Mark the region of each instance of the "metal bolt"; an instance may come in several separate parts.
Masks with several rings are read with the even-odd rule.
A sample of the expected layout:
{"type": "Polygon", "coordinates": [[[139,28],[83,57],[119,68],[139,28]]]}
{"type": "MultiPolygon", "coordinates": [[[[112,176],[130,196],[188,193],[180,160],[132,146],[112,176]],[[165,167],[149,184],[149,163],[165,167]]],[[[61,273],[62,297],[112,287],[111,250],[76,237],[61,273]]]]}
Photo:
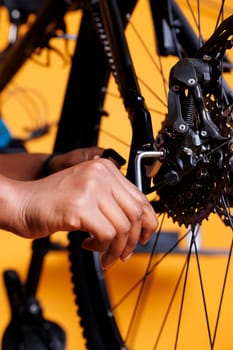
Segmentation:
{"type": "Polygon", "coordinates": [[[186,125],[184,124],[180,124],[178,127],[179,130],[181,131],[185,131],[186,129],[186,125]]]}
{"type": "Polygon", "coordinates": [[[207,135],[207,131],[206,130],[202,130],[201,132],[201,136],[204,137],[208,136],[207,135]]]}
{"type": "Polygon", "coordinates": [[[13,9],[11,12],[11,14],[12,18],[17,19],[21,18],[20,17],[20,11],[17,9],[13,9]]]}
{"type": "Polygon", "coordinates": [[[196,81],[194,78],[190,78],[189,80],[188,78],[188,84],[192,86],[193,85],[197,82],[196,81]]]}
{"type": "Polygon", "coordinates": [[[37,314],[39,310],[39,308],[37,304],[35,303],[34,303],[30,305],[30,313],[33,314],[37,314]]]}

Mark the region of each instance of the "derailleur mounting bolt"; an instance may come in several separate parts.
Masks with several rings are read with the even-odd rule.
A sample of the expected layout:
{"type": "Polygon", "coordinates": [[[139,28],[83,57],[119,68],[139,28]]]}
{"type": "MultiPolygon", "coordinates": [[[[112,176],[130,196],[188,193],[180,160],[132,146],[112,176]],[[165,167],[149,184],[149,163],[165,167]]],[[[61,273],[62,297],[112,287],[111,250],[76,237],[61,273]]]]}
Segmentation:
{"type": "Polygon", "coordinates": [[[191,86],[195,85],[196,81],[194,78],[190,78],[189,80],[188,78],[188,84],[191,86]]]}
{"type": "Polygon", "coordinates": [[[178,127],[179,131],[183,132],[186,131],[186,125],[181,123],[178,127]]]}

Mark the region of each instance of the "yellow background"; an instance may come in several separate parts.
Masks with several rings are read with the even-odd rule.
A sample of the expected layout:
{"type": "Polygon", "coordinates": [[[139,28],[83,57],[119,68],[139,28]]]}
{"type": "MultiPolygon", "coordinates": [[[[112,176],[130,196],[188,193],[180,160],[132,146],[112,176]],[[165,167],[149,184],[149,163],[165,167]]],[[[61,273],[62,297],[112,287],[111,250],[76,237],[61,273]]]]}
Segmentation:
{"type": "MultiPolygon", "coordinates": [[[[51,152],[53,147],[53,141],[56,130],[56,123],[59,117],[70,66],[63,61],[57,54],[51,54],[51,65],[47,68],[39,65],[32,61],[27,63],[1,96],[1,113],[13,134],[23,136],[27,135],[24,128],[30,128],[45,120],[52,125],[50,134],[27,144],[28,150],[34,152],[51,152]]],[[[81,329],[78,325],[69,271],[69,263],[65,252],[59,253],[50,253],[46,258],[38,293],[38,297],[41,302],[46,317],[57,322],[66,330],[68,343],[67,350],[78,349],[85,350],[81,329]]],[[[0,241],[1,250],[0,259],[0,273],[7,269],[16,269],[25,281],[31,254],[31,242],[1,230],[0,241]]],[[[107,147],[111,146],[126,155],[127,147],[110,136],[105,132],[109,130],[117,135],[123,135],[125,142],[129,144],[130,134],[123,109],[115,105],[114,98],[109,97],[105,108],[115,110],[115,117],[104,120],[102,127],[101,146],[107,147]]],[[[204,233],[202,245],[210,247],[225,247],[228,237],[220,235],[221,229],[216,219],[204,233]]],[[[210,267],[210,272],[208,278],[210,298],[216,295],[211,291],[216,289],[216,277],[221,269],[221,258],[208,259],[205,266],[210,267]],[[219,263],[211,269],[212,260],[219,263]]],[[[4,331],[9,319],[9,310],[2,280],[0,286],[0,334],[4,331]]],[[[75,13],[68,16],[69,31],[76,34],[79,21],[75,13]]],[[[145,70],[147,75],[151,75],[150,63],[138,54],[136,54],[138,65],[145,70]]],[[[140,3],[140,10],[135,20],[137,24],[141,22],[147,11],[147,1],[143,0],[140,3]]],[[[205,1],[207,18],[206,27],[207,32],[211,32],[208,20],[212,15],[213,8],[207,5],[209,1],[205,1]]],[[[173,260],[167,268],[167,280],[163,279],[164,287],[172,277],[173,265],[178,260],[173,260]]],[[[53,236],[60,241],[66,243],[66,235],[62,232],[53,236]]],[[[220,350],[233,348],[227,342],[224,348],[224,332],[229,333],[224,329],[220,350]]],[[[157,81],[156,73],[154,76],[154,84],[158,90],[162,90],[162,83],[157,81]]],[[[46,54],[42,53],[41,57],[35,58],[42,62],[46,62],[46,54]]],[[[52,43],[63,52],[63,44],[59,42],[52,43]]],[[[157,109],[157,103],[152,100],[150,107],[157,109]]],[[[118,278],[119,274],[116,267],[114,278],[118,278]]],[[[167,228],[173,227],[170,222],[166,222],[167,228]]],[[[231,294],[226,301],[231,305],[231,294]]],[[[192,349],[191,343],[183,349],[192,349]]],[[[69,49],[71,53],[74,45],[71,43],[69,49]]],[[[136,43],[136,53],[140,51],[136,43]]],[[[129,29],[128,35],[134,35],[129,29]]],[[[146,345],[141,344],[142,348],[146,349],[146,345]]],[[[205,346],[198,348],[205,350],[205,346]]]]}

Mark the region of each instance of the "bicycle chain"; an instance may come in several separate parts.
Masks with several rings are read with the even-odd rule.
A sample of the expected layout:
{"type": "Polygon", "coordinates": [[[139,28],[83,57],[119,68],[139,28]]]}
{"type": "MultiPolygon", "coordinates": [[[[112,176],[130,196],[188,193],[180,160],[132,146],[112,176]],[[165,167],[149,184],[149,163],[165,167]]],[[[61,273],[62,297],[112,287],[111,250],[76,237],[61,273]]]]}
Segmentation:
{"type": "MultiPolygon", "coordinates": [[[[101,43],[102,43],[105,54],[109,64],[110,69],[116,81],[116,82],[118,86],[118,76],[114,59],[113,57],[111,48],[109,43],[108,38],[103,25],[100,15],[98,6],[96,3],[95,9],[96,10],[92,11],[93,21],[98,35],[101,43]]],[[[92,10],[94,7],[93,5],[92,10]]]]}

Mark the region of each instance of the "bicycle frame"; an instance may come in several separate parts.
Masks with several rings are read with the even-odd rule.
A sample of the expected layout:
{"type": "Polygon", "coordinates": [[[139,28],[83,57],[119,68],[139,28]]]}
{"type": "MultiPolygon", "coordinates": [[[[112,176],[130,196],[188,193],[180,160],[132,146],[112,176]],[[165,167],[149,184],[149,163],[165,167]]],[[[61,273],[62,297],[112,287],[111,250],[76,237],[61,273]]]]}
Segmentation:
{"type": "MultiPolygon", "coordinates": [[[[156,154],[153,147],[154,139],[150,114],[147,108],[139,87],[124,34],[124,28],[127,23],[126,14],[131,13],[137,1],[133,0],[128,1],[122,0],[117,1],[111,0],[100,0],[98,1],[84,1],[85,6],[91,6],[91,13],[84,8],[80,31],[81,35],[77,42],[63,106],[54,148],[55,152],[65,152],[75,148],[95,146],[98,141],[98,134],[101,117],[106,113],[103,109],[104,101],[104,91],[110,72],[110,67],[117,80],[121,96],[125,107],[128,113],[132,128],[132,139],[128,166],[127,177],[134,183],[139,181],[141,190],[147,192],[150,182],[142,168],[143,162],[150,162],[162,156],[162,153],[156,154]],[[96,42],[96,29],[93,24],[97,18],[101,18],[105,34],[103,42],[96,42]],[[93,64],[88,63],[94,55],[100,59],[93,64]],[[107,59],[104,51],[110,47],[111,56],[107,59]],[[137,161],[137,172],[135,172],[135,157],[137,161]],[[136,173],[140,173],[140,179],[136,180],[136,173]],[[86,66],[86,70],[79,70],[82,66],[86,66]],[[82,64],[76,65],[77,60],[82,64]],[[98,104],[101,99],[101,105],[98,104]]],[[[189,56],[193,56],[199,46],[196,37],[190,28],[181,11],[173,0],[150,0],[155,27],[156,47],[160,54],[165,55],[172,54],[182,58],[178,43],[174,46],[163,45],[172,42],[169,38],[174,36],[173,21],[178,21],[185,30],[180,32],[179,41],[190,42],[190,36],[193,45],[183,45],[190,48],[189,56]],[[173,30],[168,30],[170,25],[173,30]],[[164,23],[168,22],[169,26],[164,23]]],[[[38,258],[36,247],[31,262],[28,280],[26,284],[29,293],[35,294],[40,273],[43,256],[38,258]],[[37,278],[31,279],[32,275],[37,278]]],[[[53,21],[56,15],[62,16],[64,12],[64,1],[50,0],[45,3],[51,13],[47,16],[44,9],[38,16],[42,27],[53,21]]],[[[0,90],[5,86],[10,68],[5,72],[3,66],[0,70],[0,90]]],[[[13,51],[10,62],[13,62],[15,53],[23,49],[25,41],[24,40],[17,46],[17,51],[13,51]]],[[[24,51],[22,62],[28,57],[30,53],[24,51]]],[[[29,37],[32,31],[29,29],[29,37]]]]}
{"type": "MultiPolygon", "coordinates": [[[[110,67],[117,81],[122,99],[130,120],[132,128],[132,137],[127,176],[135,184],[135,158],[138,152],[153,152],[154,137],[151,122],[151,117],[140,91],[124,33],[124,28],[127,23],[126,14],[130,14],[138,1],[128,1],[126,5],[122,0],[117,2],[112,0],[104,1],[94,2],[87,1],[87,7],[91,7],[92,16],[84,11],[81,27],[82,36],[88,39],[82,42],[78,40],[73,62],[86,62],[87,70],[83,72],[77,70],[74,64],[72,68],[60,121],[55,147],[55,151],[66,151],[76,147],[87,147],[97,144],[99,127],[103,111],[105,85],[108,79],[110,67]],[[86,45],[86,41],[90,43],[96,38],[96,29],[94,23],[97,17],[103,22],[101,30],[105,32],[105,36],[101,43],[93,45],[86,45]],[[102,58],[93,65],[87,63],[89,58],[97,54],[102,58]],[[86,95],[87,89],[92,103],[90,107],[86,95]],[[92,91],[91,87],[96,84],[98,80],[98,90],[92,91]],[[99,96],[102,96],[102,106],[96,105],[100,100],[99,96]],[[105,49],[108,53],[108,63],[105,54],[105,49]],[[69,139],[65,136],[69,134],[69,139]],[[95,84],[90,83],[94,80],[95,84]]],[[[178,6],[174,0],[149,0],[155,29],[155,45],[160,55],[174,55],[180,58],[185,56],[194,57],[201,44],[178,6]],[[180,48],[187,47],[189,51],[184,53],[180,48]]],[[[141,167],[140,181],[143,192],[149,192],[150,181],[141,167]]],[[[149,162],[154,161],[148,153],[146,157],[149,162]]],[[[224,91],[230,91],[225,83],[224,91]]],[[[163,155],[154,154],[155,159],[163,155]]]]}
{"type": "MultiPolygon", "coordinates": [[[[86,45],[86,42],[91,43],[94,39],[96,35],[92,20],[89,13],[84,11],[81,27],[82,37],[87,38],[83,42],[78,38],[76,49],[74,56],[74,61],[85,62],[88,69],[84,72],[78,71],[78,69],[73,63],[68,84],[55,145],[55,151],[67,151],[76,147],[86,147],[96,145],[98,138],[98,133],[100,121],[102,116],[101,112],[104,114],[103,106],[95,105],[100,100],[97,96],[103,96],[102,101],[104,104],[103,88],[106,84],[109,74],[109,66],[104,53],[104,45],[110,45],[112,54],[110,66],[114,64],[113,70],[117,71],[117,79],[121,96],[130,119],[133,133],[127,175],[130,180],[135,183],[135,157],[138,151],[152,151],[154,139],[150,115],[140,91],[134,71],[133,63],[130,59],[130,54],[126,42],[124,34],[124,28],[126,24],[126,14],[131,13],[137,2],[134,0],[126,2],[122,1],[114,1],[110,0],[106,1],[100,0],[93,5],[92,11],[98,15],[102,19],[105,32],[107,36],[105,43],[101,43],[93,45],[86,45]],[[88,64],[88,59],[98,54],[101,58],[94,66],[88,64]],[[93,79],[98,82],[98,91],[90,89],[94,84],[91,83],[93,79]],[[91,107],[86,98],[86,88],[89,92],[89,100],[92,100],[91,107]],[[94,125],[96,131],[92,130],[94,125]],[[86,114],[89,118],[84,118],[86,114]],[[69,134],[69,138],[65,137],[69,134]]],[[[193,43],[192,51],[196,51],[198,44],[195,35],[190,29],[188,24],[179,8],[173,0],[162,1],[158,0],[150,0],[150,4],[156,29],[155,35],[158,51],[166,55],[171,53],[177,56],[178,52],[177,48],[166,50],[162,47],[162,43],[169,41],[163,37],[174,33],[163,31],[164,21],[172,22],[171,13],[176,17],[185,29],[182,33],[187,33],[194,38],[193,43]]],[[[150,182],[143,173],[144,191],[147,191],[150,182]]],[[[190,41],[190,37],[185,34],[182,40],[190,41]]]]}

